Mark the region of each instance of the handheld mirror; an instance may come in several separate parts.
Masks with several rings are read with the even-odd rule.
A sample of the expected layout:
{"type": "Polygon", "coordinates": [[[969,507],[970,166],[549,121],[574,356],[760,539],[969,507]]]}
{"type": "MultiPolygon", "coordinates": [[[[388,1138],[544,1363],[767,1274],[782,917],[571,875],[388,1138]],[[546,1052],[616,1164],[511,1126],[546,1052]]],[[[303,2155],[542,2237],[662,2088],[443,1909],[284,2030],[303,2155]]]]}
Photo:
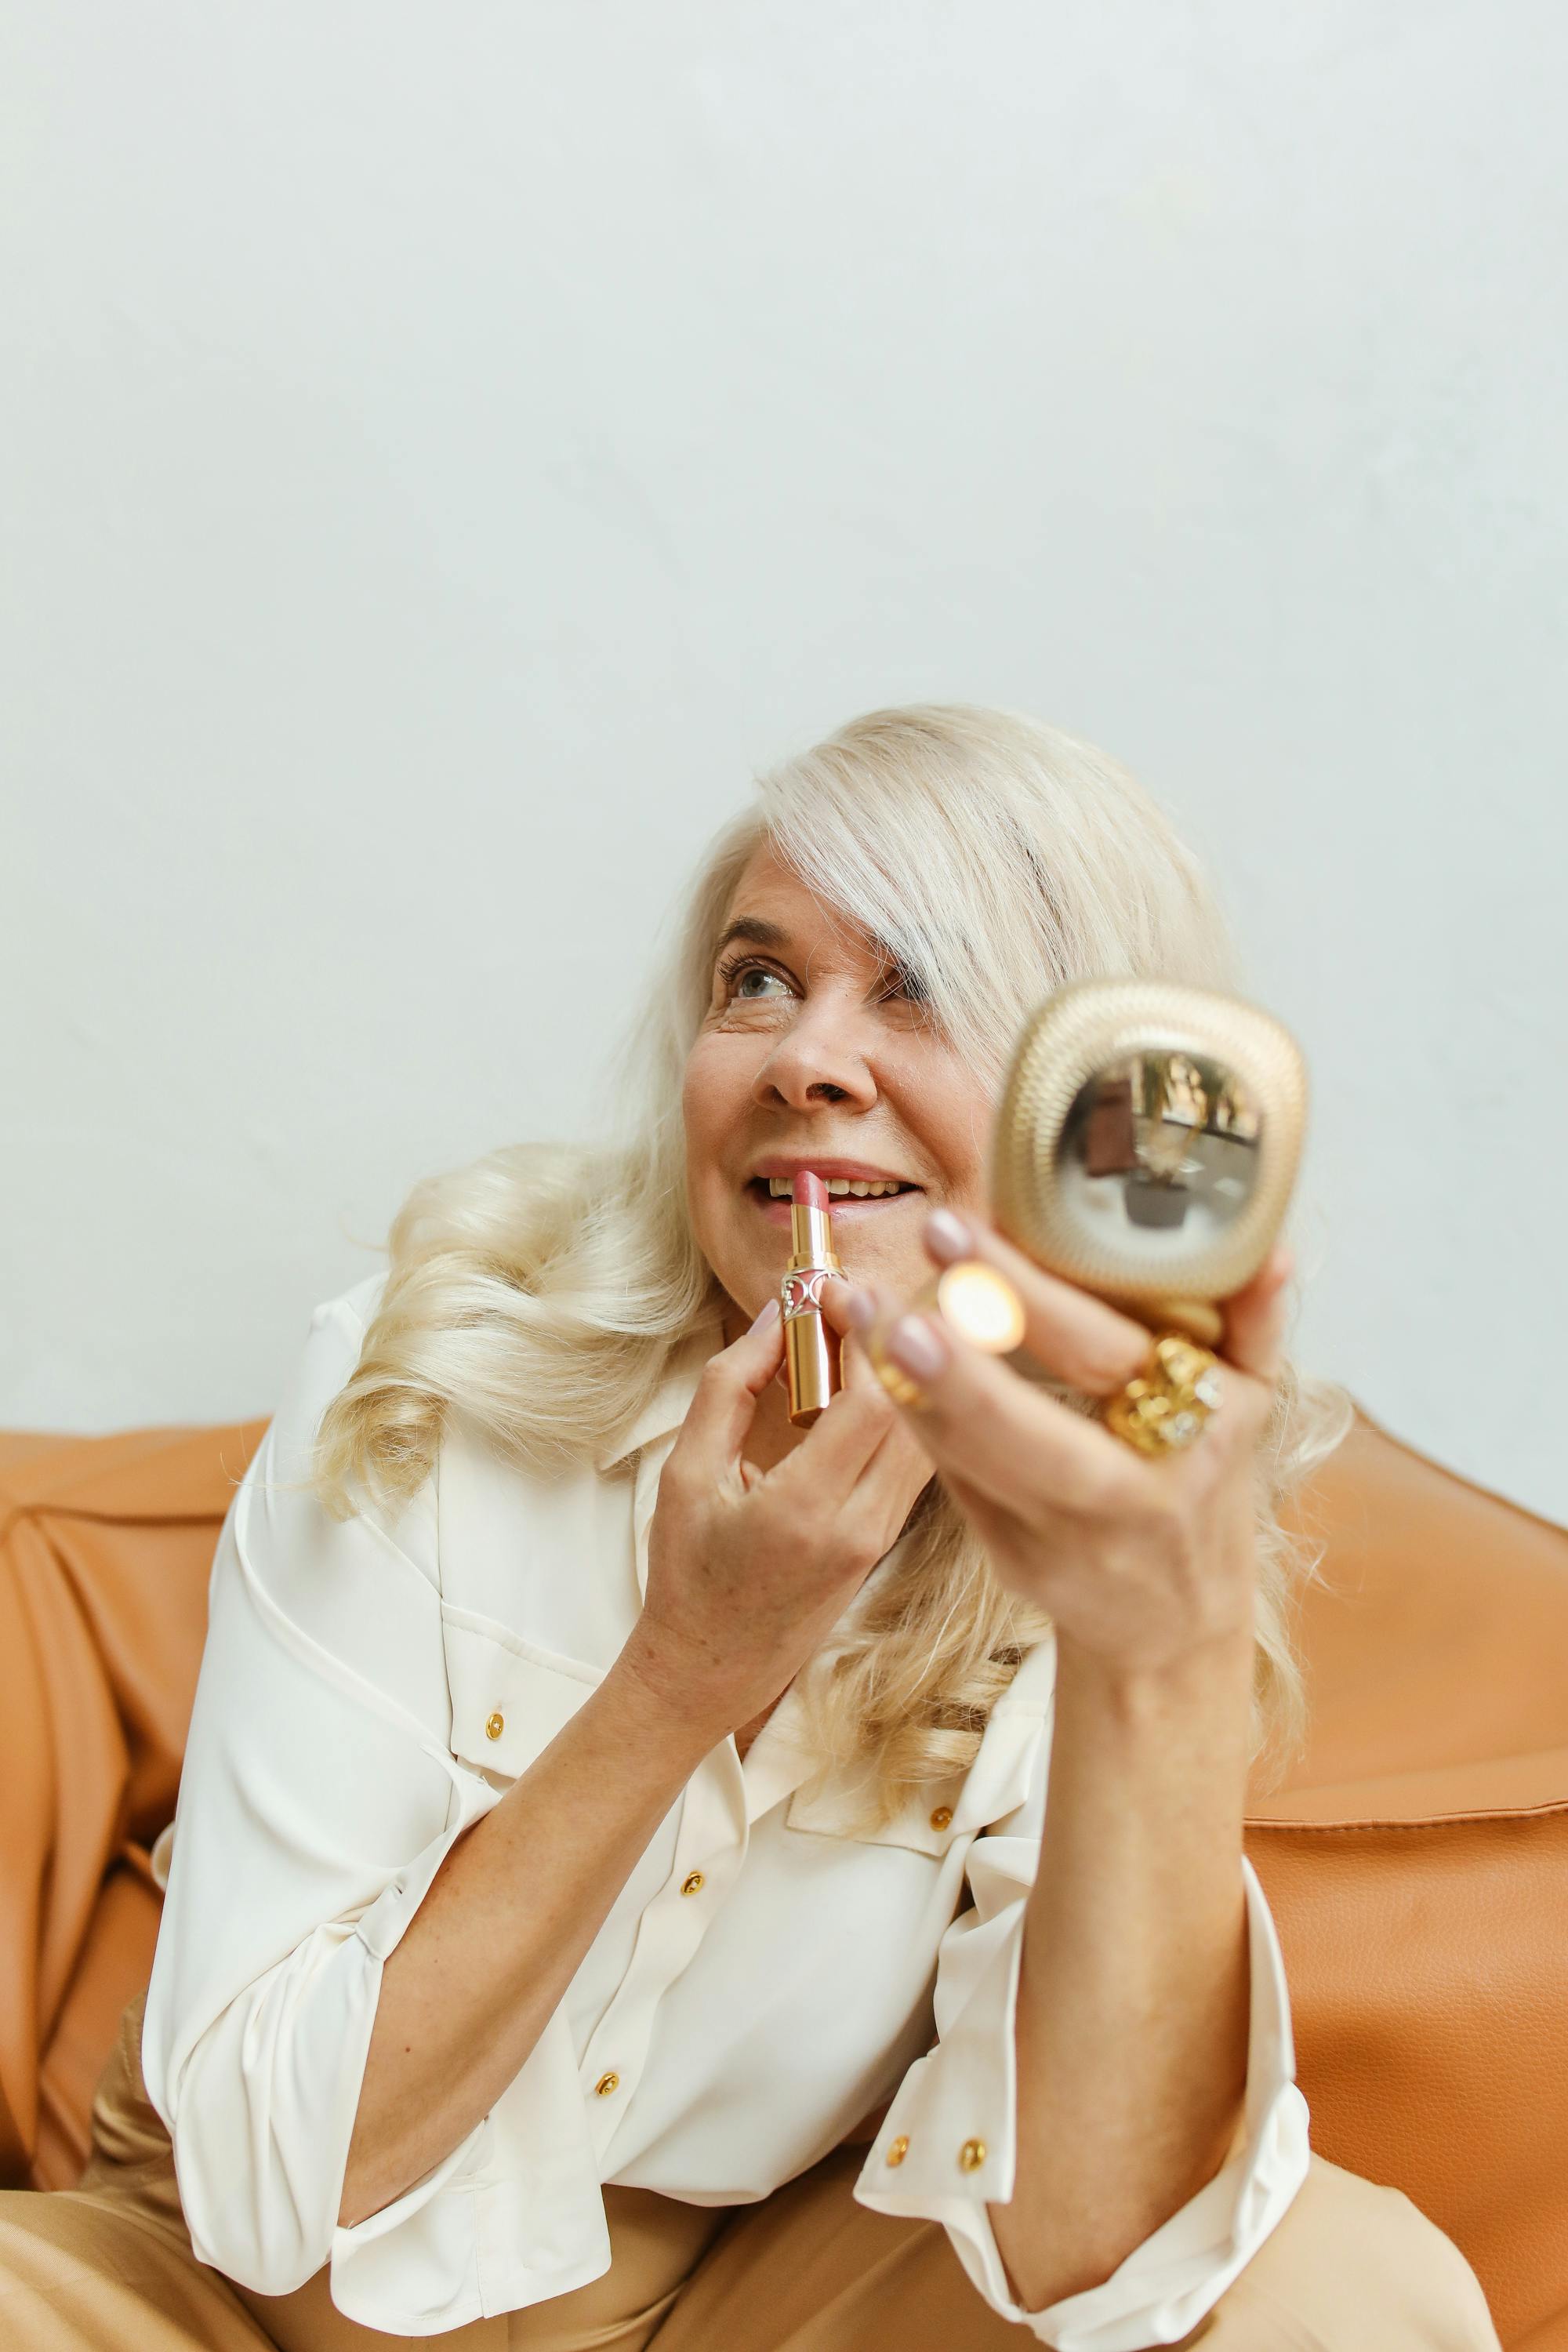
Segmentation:
{"type": "Polygon", "coordinates": [[[1018,1042],[993,1132],[992,1207],[1000,1230],[1043,1266],[1103,1296],[1161,1333],[1173,1331],[1212,1348],[1223,1332],[1216,1303],[1244,1286],[1262,1264],[1281,1225],[1299,1170],[1308,1097],[1305,1062],[1292,1035],[1273,1017],[1237,997],[1167,982],[1089,980],[1060,988],[1027,1021],[1018,1042]]]}

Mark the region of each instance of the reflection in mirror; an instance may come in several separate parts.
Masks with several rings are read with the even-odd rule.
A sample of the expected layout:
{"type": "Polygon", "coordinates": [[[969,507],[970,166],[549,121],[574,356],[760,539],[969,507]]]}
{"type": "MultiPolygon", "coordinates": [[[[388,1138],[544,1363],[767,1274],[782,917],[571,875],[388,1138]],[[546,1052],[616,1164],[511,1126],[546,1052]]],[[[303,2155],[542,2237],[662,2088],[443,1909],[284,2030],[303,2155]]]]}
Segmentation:
{"type": "Polygon", "coordinates": [[[1220,1061],[1178,1049],[1155,1047],[1132,1053],[1103,1066],[1079,1089],[1062,1129],[1056,1159],[1062,1211],[1087,1244],[1109,1244],[1152,1265],[1188,1255],[1222,1234],[1243,1210],[1256,1185],[1263,1114],[1252,1093],[1235,1071],[1220,1061]]]}

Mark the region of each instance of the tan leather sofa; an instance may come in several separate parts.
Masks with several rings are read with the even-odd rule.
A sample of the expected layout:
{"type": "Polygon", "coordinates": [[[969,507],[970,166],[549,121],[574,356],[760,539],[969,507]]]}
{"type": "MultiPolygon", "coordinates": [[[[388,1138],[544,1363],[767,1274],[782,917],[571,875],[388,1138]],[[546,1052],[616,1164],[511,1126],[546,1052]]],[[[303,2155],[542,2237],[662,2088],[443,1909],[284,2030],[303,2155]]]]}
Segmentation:
{"type": "MultiPolygon", "coordinates": [[[[1444,1472],[1363,1418],[1302,1501],[1302,1513],[1327,1539],[1326,1586],[1308,1592],[1301,1624],[1315,1706],[1311,1745],[1283,1793],[1258,1800],[1247,1839],[1279,1924],[1294,1992],[1300,2073],[1322,2155],[1404,2191],[1458,2242],[1479,2273],[1508,2352],[1568,2352],[1568,1535],[1444,1472]]],[[[90,2093],[123,2003],[147,1979],[159,1914],[147,1851],[171,1814],[203,1633],[205,1581],[223,1512],[265,1424],[148,1432],[97,1439],[0,1436],[0,2172],[9,2183],[68,2186],[83,2164],[90,2093]]]]}

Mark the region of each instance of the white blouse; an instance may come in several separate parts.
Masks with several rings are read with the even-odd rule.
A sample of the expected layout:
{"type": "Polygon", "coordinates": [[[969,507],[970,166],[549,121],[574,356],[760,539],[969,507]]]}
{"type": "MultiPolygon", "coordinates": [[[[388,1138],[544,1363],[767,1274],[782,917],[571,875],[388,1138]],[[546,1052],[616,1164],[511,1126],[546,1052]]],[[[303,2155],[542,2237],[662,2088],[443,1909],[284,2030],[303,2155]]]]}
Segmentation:
{"type": "Polygon", "coordinates": [[[973,1764],[874,1832],[841,1833],[834,1785],[806,1801],[812,1764],[792,1685],[742,1759],[728,1737],[702,1762],[648,1843],[524,2067],[458,2146],[390,2205],[350,2228],[335,2218],[383,1968],[455,1840],[525,1771],[611,1666],[639,1612],[658,1481],[720,1327],[693,1334],[636,1427],[596,1464],[549,1477],[522,1474],[453,1415],[432,1476],[400,1515],[333,1522],[304,1484],[321,1413],[354,1369],[384,1275],[315,1309],[308,1345],[223,1527],[143,2037],[145,2083],[172,2136],[181,2198],[197,2256],[261,2294],[287,2293],[329,2263],[335,2305],[373,2329],[423,2336],[548,2299],[602,2275],[611,2262],[601,2184],[630,2185],[703,2206],[757,2201],[834,2148],[869,2109],[892,2099],[853,2189],[870,2210],[940,2221],[984,2301],[1059,2352],[1122,2352],[1185,2336],[1277,2224],[1306,2174],[1310,2152],[1278,1941],[1257,1877],[1242,1861],[1250,1927],[1251,2021],[1246,2109],[1221,2172],[1096,2287],[1028,2314],[1014,2299],[985,2209],[1014,2189],[1016,2100],[1013,2023],[1024,1912],[1038,1856],[1051,1726],[1054,1645],[1033,1648],[993,1714],[973,1764]]]}

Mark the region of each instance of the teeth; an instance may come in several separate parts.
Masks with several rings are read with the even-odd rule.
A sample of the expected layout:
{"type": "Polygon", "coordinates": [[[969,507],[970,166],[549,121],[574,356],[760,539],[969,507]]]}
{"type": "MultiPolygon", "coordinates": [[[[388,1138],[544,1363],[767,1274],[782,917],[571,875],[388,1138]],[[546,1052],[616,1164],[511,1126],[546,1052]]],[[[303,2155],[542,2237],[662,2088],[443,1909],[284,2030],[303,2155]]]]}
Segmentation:
{"type": "MultiPolygon", "coordinates": [[[[906,1188],[896,1180],[870,1181],[833,1178],[828,1180],[826,1188],[830,1197],[879,1198],[895,1196],[906,1188]]],[[[774,1198],[790,1198],[794,1188],[790,1180],[774,1178],[769,1180],[770,1195],[774,1198]]]]}

